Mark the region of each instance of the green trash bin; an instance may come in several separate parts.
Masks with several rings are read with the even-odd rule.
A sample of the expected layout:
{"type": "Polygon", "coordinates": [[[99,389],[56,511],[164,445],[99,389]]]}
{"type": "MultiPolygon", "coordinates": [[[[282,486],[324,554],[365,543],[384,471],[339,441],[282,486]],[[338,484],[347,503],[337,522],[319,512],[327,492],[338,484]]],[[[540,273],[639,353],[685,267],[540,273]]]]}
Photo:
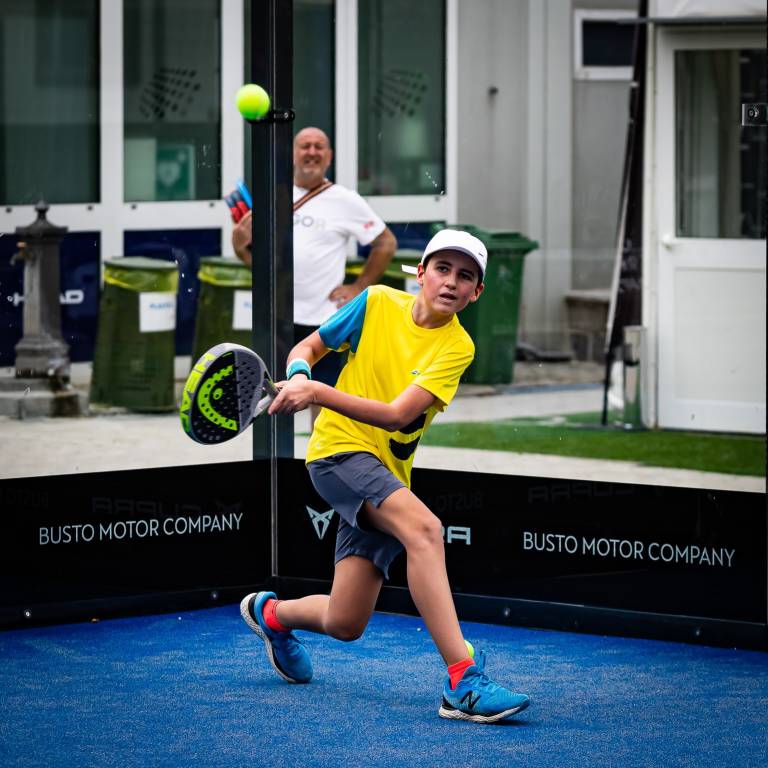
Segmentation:
{"type": "Polygon", "coordinates": [[[100,302],[99,321],[90,391],[90,401],[93,405],[121,407],[137,411],[170,411],[176,408],[174,381],[175,334],[178,273],[175,263],[146,257],[124,257],[111,259],[105,262],[104,285],[100,302]]]}
{"type": "Polygon", "coordinates": [[[515,363],[524,260],[526,254],[538,248],[538,243],[516,232],[492,230],[486,230],[470,225],[453,225],[449,228],[468,231],[484,243],[488,251],[488,260],[484,292],[478,301],[467,306],[459,315],[459,320],[475,342],[475,359],[462,377],[463,382],[481,384],[507,384],[512,382],[515,363]]]}
{"type": "MultiPolygon", "coordinates": [[[[404,272],[401,267],[405,265],[416,266],[420,260],[423,251],[408,249],[401,249],[396,252],[387,268],[378,282],[385,285],[412,293],[418,292],[418,286],[414,275],[404,272]]],[[[365,261],[355,261],[348,264],[346,270],[346,282],[351,283],[362,273],[365,261]]]]}
{"type": "Polygon", "coordinates": [[[222,342],[231,342],[250,347],[252,343],[252,271],[238,259],[231,257],[205,257],[200,260],[198,276],[200,282],[191,362],[193,366],[205,351],[222,342]]]}

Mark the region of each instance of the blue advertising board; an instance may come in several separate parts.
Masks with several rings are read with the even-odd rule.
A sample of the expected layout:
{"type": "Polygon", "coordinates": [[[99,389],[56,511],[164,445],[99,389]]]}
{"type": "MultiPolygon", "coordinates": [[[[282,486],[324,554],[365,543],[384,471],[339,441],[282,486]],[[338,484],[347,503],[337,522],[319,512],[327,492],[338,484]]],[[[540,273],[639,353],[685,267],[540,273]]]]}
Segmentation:
{"type": "MultiPolygon", "coordinates": [[[[92,360],[98,317],[100,274],[100,234],[96,232],[69,232],[60,243],[60,293],[62,334],[69,347],[70,359],[74,362],[92,360]]],[[[0,350],[0,366],[13,366],[15,362],[15,346],[23,334],[24,268],[22,261],[10,262],[17,249],[17,240],[12,234],[0,238],[0,350]]]]}

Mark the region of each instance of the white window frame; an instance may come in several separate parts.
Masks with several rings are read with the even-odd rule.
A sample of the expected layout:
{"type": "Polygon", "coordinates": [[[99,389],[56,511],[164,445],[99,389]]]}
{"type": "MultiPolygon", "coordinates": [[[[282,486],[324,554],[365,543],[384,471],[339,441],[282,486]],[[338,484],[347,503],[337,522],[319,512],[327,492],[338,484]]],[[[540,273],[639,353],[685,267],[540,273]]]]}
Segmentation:
{"type": "Polygon", "coordinates": [[[574,79],[581,80],[632,80],[632,67],[583,66],[583,21],[605,21],[621,19],[633,19],[638,17],[635,11],[619,9],[610,10],[576,9],[574,13],[574,79]]]}
{"type": "MultiPolygon", "coordinates": [[[[159,230],[220,229],[222,233],[222,254],[233,255],[231,244],[231,221],[221,197],[232,189],[244,166],[244,135],[242,120],[234,108],[234,95],[243,81],[244,63],[243,26],[244,0],[221,0],[221,187],[218,199],[170,202],[125,202],[124,197],[123,0],[100,0],[100,87],[100,201],[52,205],[48,215],[52,222],[73,232],[95,231],[100,233],[101,261],[123,255],[125,231],[159,230]]],[[[371,196],[368,200],[380,216],[388,222],[457,221],[457,143],[458,103],[457,96],[458,0],[446,0],[446,95],[445,194],[435,195],[371,196]]],[[[358,120],[357,61],[357,0],[336,0],[336,91],[336,177],[338,182],[352,189],[357,189],[358,120]]],[[[33,204],[0,207],[0,232],[13,232],[16,226],[28,226],[36,217],[33,204]]]]}
{"type": "MultiPolygon", "coordinates": [[[[445,169],[446,189],[442,195],[365,196],[380,217],[388,222],[457,221],[457,136],[458,114],[457,102],[458,0],[446,0],[446,45],[445,76],[446,97],[445,148],[445,169]]],[[[358,0],[336,0],[336,88],[335,92],[336,142],[335,154],[336,164],[336,181],[352,189],[357,189],[358,119],[358,69],[357,38],[358,0]]]]}
{"type": "MultiPolygon", "coordinates": [[[[243,80],[243,44],[232,44],[243,39],[243,0],[220,0],[221,28],[221,188],[218,199],[165,202],[125,202],[124,196],[123,0],[101,0],[99,5],[100,23],[99,36],[100,56],[99,89],[100,111],[100,201],[71,204],[51,204],[48,219],[57,226],[65,226],[72,232],[96,231],[100,233],[101,261],[124,255],[124,236],[126,231],[143,230],[173,230],[218,229],[222,230],[222,253],[232,255],[230,218],[221,197],[233,188],[243,169],[244,155],[242,119],[234,108],[234,95],[243,80]]],[[[16,226],[27,226],[37,217],[33,205],[13,205],[0,208],[0,232],[13,232],[16,226]]]]}

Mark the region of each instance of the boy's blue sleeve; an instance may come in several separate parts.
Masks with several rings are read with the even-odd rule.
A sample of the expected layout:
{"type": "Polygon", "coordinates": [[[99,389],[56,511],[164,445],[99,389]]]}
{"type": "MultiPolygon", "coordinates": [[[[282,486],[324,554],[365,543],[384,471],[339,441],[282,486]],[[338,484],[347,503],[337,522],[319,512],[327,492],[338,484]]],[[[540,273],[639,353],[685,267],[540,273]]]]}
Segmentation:
{"type": "Polygon", "coordinates": [[[330,349],[339,351],[347,344],[352,352],[356,352],[361,336],[365,317],[368,295],[368,289],[366,288],[348,304],[338,310],[324,323],[319,327],[319,333],[324,344],[330,349]]]}

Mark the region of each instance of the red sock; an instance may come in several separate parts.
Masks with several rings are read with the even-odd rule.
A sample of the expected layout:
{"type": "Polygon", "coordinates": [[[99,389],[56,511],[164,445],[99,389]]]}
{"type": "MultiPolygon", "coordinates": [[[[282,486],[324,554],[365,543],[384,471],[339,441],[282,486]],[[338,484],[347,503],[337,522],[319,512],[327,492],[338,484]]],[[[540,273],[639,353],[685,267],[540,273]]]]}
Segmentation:
{"type": "Polygon", "coordinates": [[[467,658],[449,666],[447,670],[450,678],[450,686],[453,691],[458,683],[461,679],[466,669],[474,665],[474,661],[468,657],[467,658]]]}
{"type": "Polygon", "coordinates": [[[280,601],[276,599],[268,599],[265,603],[263,609],[263,617],[268,627],[274,631],[279,632],[286,632],[291,630],[280,623],[276,615],[276,607],[280,601]]]}

